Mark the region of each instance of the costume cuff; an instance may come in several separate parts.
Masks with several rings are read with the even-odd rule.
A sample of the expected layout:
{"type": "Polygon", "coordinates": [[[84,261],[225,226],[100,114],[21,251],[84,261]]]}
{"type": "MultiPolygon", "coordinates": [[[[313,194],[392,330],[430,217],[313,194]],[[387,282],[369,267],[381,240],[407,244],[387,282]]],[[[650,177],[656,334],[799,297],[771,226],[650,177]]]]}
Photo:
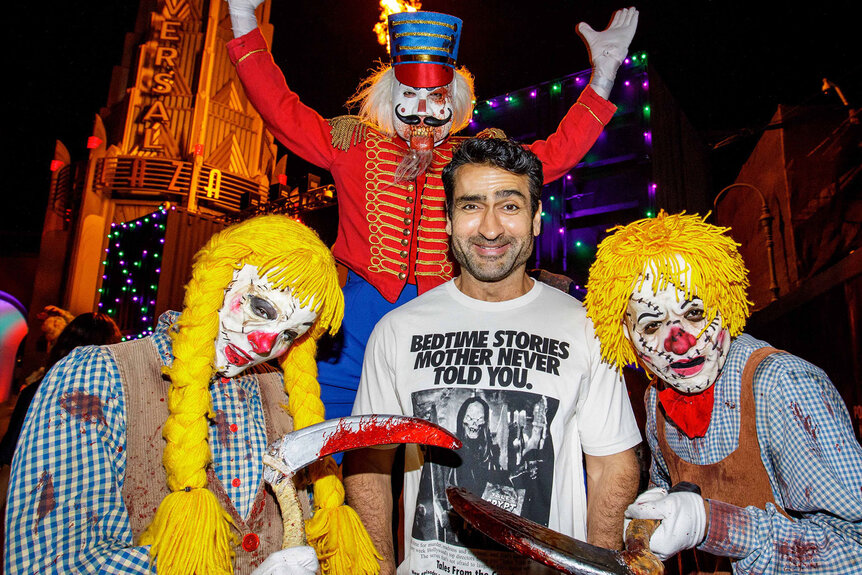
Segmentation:
{"type": "Polygon", "coordinates": [[[247,56],[255,52],[268,52],[268,45],[259,28],[255,28],[254,30],[238,38],[233,39],[226,44],[229,57],[231,62],[235,65],[247,56]]]}
{"type": "Polygon", "coordinates": [[[708,499],[709,507],[709,523],[705,539],[697,548],[701,550],[719,556],[734,558],[745,557],[750,553],[755,542],[757,527],[756,523],[743,508],[720,501],[708,499]]]}
{"type": "Polygon", "coordinates": [[[578,103],[588,109],[599,123],[606,125],[612,118],[617,108],[614,104],[598,95],[591,86],[587,86],[581,93],[578,99],[578,103]]]}

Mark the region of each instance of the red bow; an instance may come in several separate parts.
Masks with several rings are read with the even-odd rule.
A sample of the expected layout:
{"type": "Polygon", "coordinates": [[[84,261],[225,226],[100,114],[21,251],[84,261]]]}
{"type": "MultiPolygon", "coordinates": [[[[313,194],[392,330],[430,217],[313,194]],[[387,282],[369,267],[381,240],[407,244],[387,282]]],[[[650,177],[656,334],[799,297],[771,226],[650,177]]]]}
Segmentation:
{"type": "Polygon", "coordinates": [[[691,395],[684,394],[672,387],[666,385],[664,389],[658,392],[660,402],[666,415],[690,438],[703,437],[709,427],[714,401],[714,386],[711,386],[702,392],[691,395]]]}

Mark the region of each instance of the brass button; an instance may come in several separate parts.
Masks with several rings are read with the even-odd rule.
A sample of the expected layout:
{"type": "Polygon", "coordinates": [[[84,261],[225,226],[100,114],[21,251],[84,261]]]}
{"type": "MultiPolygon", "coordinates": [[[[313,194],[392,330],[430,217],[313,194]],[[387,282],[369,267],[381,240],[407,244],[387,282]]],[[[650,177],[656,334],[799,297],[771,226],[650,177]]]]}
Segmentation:
{"type": "Polygon", "coordinates": [[[404,211],[408,214],[412,213],[412,207],[408,207],[410,206],[406,207],[404,211]]]}
{"type": "Polygon", "coordinates": [[[406,278],[406,274],[402,272],[401,271],[398,275],[398,277],[400,280],[404,280],[406,278]]]}
{"type": "Polygon", "coordinates": [[[411,225],[412,223],[412,219],[408,218],[404,218],[404,224],[407,225],[411,225]]]}
{"type": "Polygon", "coordinates": [[[406,258],[409,255],[407,251],[402,250],[400,253],[400,255],[402,258],[406,258]]]}
{"type": "Polygon", "coordinates": [[[402,239],[401,242],[402,246],[406,246],[409,245],[409,240],[407,239],[402,239]]]}
{"type": "Polygon", "coordinates": [[[413,186],[412,184],[408,184],[407,189],[412,192],[413,190],[413,186]]]}
{"type": "Polygon", "coordinates": [[[409,197],[409,195],[406,199],[408,203],[413,203],[414,199],[413,197],[409,197]]]}
{"type": "Polygon", "coordinates": [[[406,271],[407,270],[407,266],[406,264],[402,264],[401,263],[400,268],[402,271],[406,271]]]}
{"type": "Polygon", "coordinates": [[[405,236],[409,236],[411,231],[409,230],[411,229],[404,229],[403,231],[403,235],[405,236]]]}

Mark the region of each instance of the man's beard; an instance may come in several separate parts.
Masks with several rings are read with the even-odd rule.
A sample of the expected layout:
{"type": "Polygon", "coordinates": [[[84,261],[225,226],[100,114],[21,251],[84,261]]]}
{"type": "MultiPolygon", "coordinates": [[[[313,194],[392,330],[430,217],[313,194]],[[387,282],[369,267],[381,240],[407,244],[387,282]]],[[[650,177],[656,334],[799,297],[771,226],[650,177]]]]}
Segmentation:
{"type": "Polygon", "coordinates": [[[474,236],[463,241],[453,237],[451,244],[452,255],[463,271],[467,272],[474,278],[482,282],[495,282],[504,280],[508,277],[522,264],[526,263],[533,251],[533,236],[529,235],[519,241],[515,238],[504,236],[494,241],[489,241],[479,236],[474,236]],[[482,258],[473,252],[470,248],[473,243],[482,244],[501,244],[506,242],[510,243],[510,250],[502,256],[489,261],[482,258]]]}

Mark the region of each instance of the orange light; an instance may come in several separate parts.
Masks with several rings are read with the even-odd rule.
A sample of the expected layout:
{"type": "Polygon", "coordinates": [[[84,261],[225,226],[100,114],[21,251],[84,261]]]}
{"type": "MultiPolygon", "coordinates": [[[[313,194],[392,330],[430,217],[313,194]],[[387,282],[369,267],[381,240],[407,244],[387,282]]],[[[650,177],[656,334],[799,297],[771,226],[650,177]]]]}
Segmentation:
{"type": "Polygon", "coordinates": [[[50,166],[50,170],[51,172],[55,172],[62,168],[65,164],[60,160],[55,159],[51,161],[50,166]]]}
{"type": "Polygon", "coordinates": [[[374,25],[373,30],[377,37],[378,41],[381,45],[385,45],[388,53],[390,48],[389,44],[388,23],[388,16],[391,14],[405,12],[415,12],[422,8],[420,0],[380,0],[379,4],[381,8],[380,21],[374,25]]]}
{"type": "Polygon", "coordinates": [[[204,151],[204,147],[203,144],[196,144],[194,147],[194,154],[197,156],[203,156],[204,151]]]}
{"type": "Polygon", "coordinates": [[[287,178],[286,174],[279,174],[278,177],[278,183],[282,185],[286,185],[287,183],[287,178]]]}
{"type": "Polygon", "coordinates": [[[101,146],[103,142],[101,139],[95,136],[90,136],[87,141],[87,149],[95,149],[101,146]]]}

